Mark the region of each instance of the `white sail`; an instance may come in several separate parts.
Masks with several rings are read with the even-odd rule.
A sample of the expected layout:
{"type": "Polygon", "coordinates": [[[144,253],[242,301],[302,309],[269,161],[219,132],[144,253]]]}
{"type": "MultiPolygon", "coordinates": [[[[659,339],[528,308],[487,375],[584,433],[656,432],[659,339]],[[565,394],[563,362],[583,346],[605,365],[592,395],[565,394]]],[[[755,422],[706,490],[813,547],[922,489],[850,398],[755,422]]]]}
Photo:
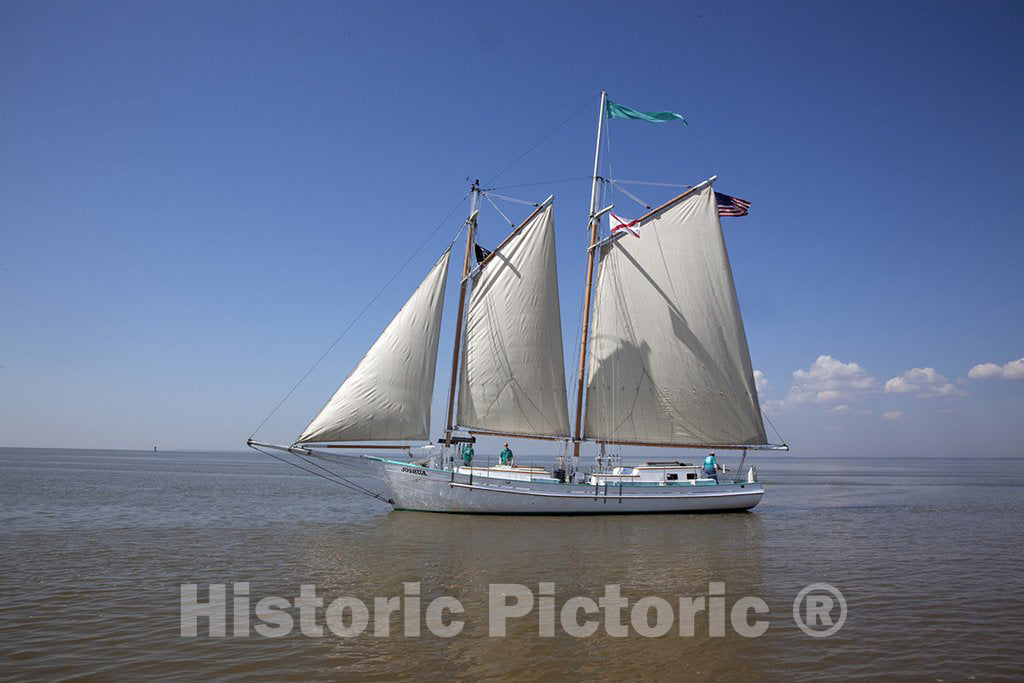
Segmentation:
{"type": "Polygon", "coordinates": [[[296,443],[339,441],[421,440],[429,437],[430,408],[434,382],[444,295],[450,251],[446,252],[333,396],[300,436],[296,443]]]}
{"type": "Polygon", "coordinates": [[[565,437],[569,434],[556,264],[552,205],[546,204],[486,260],[474,278],[467,316],[458,402],[458,425],[468,428],[514,435],[565,437]]]}
{"type": "Polygon", "coordinates": [[[589,362],[584,437],[600,441],[665,445],[693,445],[766,444],[766,440],[746,339],[712,187],[710,183],[654,211],[637,225],[638,238],[628,234],[601,247],[589,362]]]}

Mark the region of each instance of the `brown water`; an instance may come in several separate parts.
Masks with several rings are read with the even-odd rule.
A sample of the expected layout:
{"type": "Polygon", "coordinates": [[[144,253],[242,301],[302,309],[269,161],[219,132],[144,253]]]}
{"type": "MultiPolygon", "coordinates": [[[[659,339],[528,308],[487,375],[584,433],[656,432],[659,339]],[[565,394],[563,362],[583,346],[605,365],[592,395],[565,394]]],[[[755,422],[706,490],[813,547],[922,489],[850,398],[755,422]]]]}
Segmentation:
{"type": "Polygon", "coordinates": [[[1021,587],[1024,499],[1022,460],[973,460],[968,471],[959,460],[835,459],[770,455],[757,460],[769,493],[752,513],[666,516],[509,518],[399,512],[253,453],[181,453],[0,449],[0,589],[0,675],[8,678],[228,678],[353,680],[527,678],[567,675],[595,678],[729,677],[742,680],[840,678],[986,679],[1024,676],[1024,592],[1021,587]],[[285,638],[233,637],[229,606],[227,638],[211,637],[202,618],[197,639],[179,635],[180,584],[216,585],[238,582],[249,582],[251,603],[272,595],[294,600],[301,584],[313,584],[324,598],[357,597],[372,608],[374,597],[402,596],[404,582],[420,582],[424,605],[437,596],[455,596],[465,608],[463,632],[453,638],[402,636],[401,614],[392,618],[390,638],[374,637],[372,629],[354,638],[303,636],[298,625],[285,638]],[[677,625],[661,637],[609,637],[602,626],[590,637],[572,638],[555,618],[555,636],[539,637],[537,611],[510,622],[507,637],[488,637],[488,585],[515,582],[538,594],[540,582],[555,582],[556,609],[573,596],[602,597],[606,584],[618,584],[629,601],[656,595],[677,606],[679,596],[707,596],[712,581],[725,583],[725,636],[711,637],[706,612],[696,615],[694,636],[680,636],[677,625]],[[830,638],[809,638],[794,623],[792,608],[796,593],[813,582],[828,582],[847,600],[847,622],[830,638]],[[759,637],[743,638],[730,626],[729,609],[742,596],[760,597],[770,609],[768,630],[759,637]]]}

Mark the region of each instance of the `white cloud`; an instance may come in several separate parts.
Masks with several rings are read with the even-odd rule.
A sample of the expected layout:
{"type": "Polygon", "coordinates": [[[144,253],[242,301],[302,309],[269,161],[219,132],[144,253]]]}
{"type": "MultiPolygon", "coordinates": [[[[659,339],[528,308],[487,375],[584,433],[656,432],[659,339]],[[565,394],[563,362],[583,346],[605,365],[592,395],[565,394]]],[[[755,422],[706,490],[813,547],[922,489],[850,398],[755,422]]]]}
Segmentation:
{"type": "Polygon", "coordinates": [[[1002,367],[993,363],[976,364],[968,373],[968,377],[975,379],[987,379],[1002,376],[1002,367]]]}
{"type": "Polygon", "coordinates": [[[767,389],[770,384],[761,370],[755,370],[753,372],[756,390],[761,395],[767,389]]]}
{"type": "Polygon", "coordinates": [[[1011,361],[1002,366],[992,363],[986,363],[975,365],[968,373],[968,377],[974,379],[987,379],[991,378],[1012,379],[1024,379],[1024,357],[1017,360],[1011,361]]]}
{"type": "Polygon", "coordinates": [[[885,393],[908,394],[921,398],[952,397],[965,395],[963,391],[957,388],[946,378],[931,367],[924,368],[913,368],[896,377],[887,380],[884,386],[885,393]]]}
{"type": "Polygon", "coordinates": [[[1006,363],[1003,367],[1003,378],[1008,379],[1024,379],[1024,358],[1006,363]]]}
{"type": "Polygon", "coordinates": [[[840,404],[827,409],[830,414],[846,416],[864,416],[872,414],[872,410],[868,409],[854,409],[854,407],[848,404],[840,404]]]}
{"type": "Polygon", "coordinates": [[[897,421],[903,419],[906,415],[901,411],[891,411],[883,414],[881,419],[888,421],[897,421]]]}
{"type": "Polygon", "coordinates": [[[856,363],[844,363],[828,355],[820,355],[807,370],[796,370],[793,374],[793,383],[788,392],[784,403],[788,405],[801,404],[827,404],[853,401],[878,389],[878,381],[856,363]]]}

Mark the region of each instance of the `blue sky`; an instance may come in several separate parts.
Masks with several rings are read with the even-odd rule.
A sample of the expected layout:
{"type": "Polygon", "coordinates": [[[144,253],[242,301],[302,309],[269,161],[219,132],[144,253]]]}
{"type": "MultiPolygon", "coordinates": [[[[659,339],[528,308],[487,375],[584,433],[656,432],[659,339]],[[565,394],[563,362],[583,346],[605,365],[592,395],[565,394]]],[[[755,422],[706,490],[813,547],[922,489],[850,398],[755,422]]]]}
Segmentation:
{"type": "MultiPolygon", "coordinates": [[[[1024,430],[1024,331],[1024,233],[1017,199],[1024,193],[1024,136],[1021,132],[1024,8],[1018,3],[563,3],[405,3],[5,2],[0,17],[0,445],[198,448],[236,448],[405,260],[408,265],[259,435],[274,440],[293,439],[358,359],[454,235],[465,216],[466,177],[488,181],[567,118],[566,125],[490,184],[499,187],[586,176],[590,171],[598,91],[634,108],[681,111],[691,125],[613,121],[608,158],[614,178],[691,183],[717,173],[719,190],[753,201],[750,217],[724,221],[754,365],[767,381],[760,394],[769,416],[798,454],[1020,454],[1024,430]]],[[[575,180],[503,191],[535,202],[554,192],[567,363],[571,361],[581,294],[588,182],[575,180]]],[[[507,230],[496,211],[485,209],[480,240],[494,245],[507,230]]],[[[448,353],[442,352],[434,422],[440,424],[448,353]]],[[[650,204],[666,198],[668,189],[634,187],[650,204]]],[[[639,216],[639,208],[619,194],[616,212],[639,216]]],[[[510,203],[501,210],[520,219],[527,208],[510,203]]],[[[452,343],[447,321],[441,349],[452,343]]]]}

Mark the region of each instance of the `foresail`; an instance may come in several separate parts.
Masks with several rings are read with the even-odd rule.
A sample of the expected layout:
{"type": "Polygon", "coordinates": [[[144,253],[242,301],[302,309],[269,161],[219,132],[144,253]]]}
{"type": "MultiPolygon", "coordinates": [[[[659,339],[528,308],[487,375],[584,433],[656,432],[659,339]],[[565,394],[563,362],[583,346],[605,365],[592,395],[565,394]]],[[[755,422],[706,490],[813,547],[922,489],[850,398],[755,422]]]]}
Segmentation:
{"type": "Polygon", "coordinates": [[[755,387],[749,353],[711,183],[654,212],[636,227],[639,238],[628,234],[601,247],[590,349],[584,436],[599,441],[660,445],[755,445],[767,442],[755,387]]]}
{"type": "Polygon", "coordinates": [[[429,422],[445,287],[450,251],[446,252],[333,396],[300,436],[296,443],[339,441],[421,440],[429,438],[429,422]]]}
{"type": "Polygon", "coordinates": [[[471,429],[528,436],[566,437],[569,433],[556,263],[552,206],[546,203],[509,239],[491,254],[474,277],[466,323],[458,401],[458,425],[471,429]]]}

